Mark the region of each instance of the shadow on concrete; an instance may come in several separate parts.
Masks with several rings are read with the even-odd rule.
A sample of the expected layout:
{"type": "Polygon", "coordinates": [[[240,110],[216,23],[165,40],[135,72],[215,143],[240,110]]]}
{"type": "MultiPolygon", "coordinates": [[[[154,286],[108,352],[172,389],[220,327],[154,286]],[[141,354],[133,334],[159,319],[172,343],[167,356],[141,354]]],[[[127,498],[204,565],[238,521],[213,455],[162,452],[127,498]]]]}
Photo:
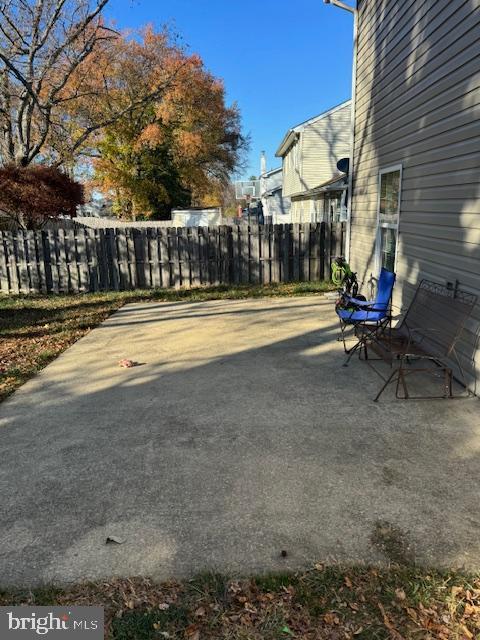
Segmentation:
{"type": "Polygon", "coordinates": [[[350,562],[389,562],[370,542],[377,521],[388,522],[404,531],[419,563],[480,567],[478,488],[480,433],[477,399],[458,402],[399,402],[387,394],[379,406],[371,401],[381,381],[363,362],[354,361],[348,369],[342,368],[343,352],[337,339],[337,324],[332,304],[318,298],[266,301],[130,305],[73,346],[0,407],[2,515],[0,526],[0,572],[3,584],[36,584],[46,581],[66,582],[83,578],[146,574],[159,578],[188,575],[206,569],[240,573],[301,567],[315,560],[350,562]],[[120,356],[147,363],[140,368],[119,369],[120,356]],[[123,545],[104,545],[107,535],[126,539],[123,545]],[[279,558],[280,549],[288,549],[288,559],[279,558]]]}

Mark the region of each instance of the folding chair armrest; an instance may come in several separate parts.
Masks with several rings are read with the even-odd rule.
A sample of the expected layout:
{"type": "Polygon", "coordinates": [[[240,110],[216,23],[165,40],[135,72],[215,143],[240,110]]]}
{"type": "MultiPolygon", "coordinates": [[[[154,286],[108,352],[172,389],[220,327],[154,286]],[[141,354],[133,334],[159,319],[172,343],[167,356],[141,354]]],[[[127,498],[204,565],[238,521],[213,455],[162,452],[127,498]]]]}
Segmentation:
{"type": "Polygon", "coordinates": [[[377,301],[373,300],[360,300],[356,298],[352,297],[348,297],[348,301],[355,305],[359,307],[363,307],[374,304],[377,301]]]}

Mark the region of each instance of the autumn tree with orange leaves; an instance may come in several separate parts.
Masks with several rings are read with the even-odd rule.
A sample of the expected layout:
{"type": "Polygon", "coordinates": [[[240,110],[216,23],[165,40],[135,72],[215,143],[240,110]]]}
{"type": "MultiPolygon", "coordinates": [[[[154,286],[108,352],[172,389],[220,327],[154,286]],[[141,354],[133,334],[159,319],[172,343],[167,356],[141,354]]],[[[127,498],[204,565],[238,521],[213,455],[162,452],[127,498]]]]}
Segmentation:
{"type": "Polygon", "coordinates": [[[185,62],[183,54],[166,33],[156,36],[154,46],[143,48],[136,48],[133,62],[128,58],[135,46],[132,40],[127,44],[124,37],[105,24],[101,13],[109,0],[0,0],[0,164],[23,166],[38,162],[70,168],[86,148],[95,146],[101,133],[119,119],[160,99],[185,62]],[[131,77],[126,88],[121,83],[125,76],[131,77]],[[134,61],[136,79],[131,73],[134,61]]]}
{"type": "MultiPolygon", "coordinates": [[[[178,46],[164,46],[169,37],[165,31],[158,33],[149,28],[143,31],[142,39],[125,39],[113,43],[118,52],[112,58],[128,60],[128,64],[120,64],[115,68],[119,90],[115,98],[120,104],[129,102],[133,94],[148,92],[149,79],[143,71],[145,59],[149,61],[154,77],[165,75],[171,80],[161,96],[130,111],[107,128],[98,144],[99,157],[95,162],[96,185],[104,191],[114,196],[116,213],[125,217],[146,217],[167,218],[172,207],[179,206],[217,204],[232,173],[241,165],[249,141],[241,133],[240,113],[236,105],[226,106],[223,83],[206,70],[200,57],[196,55],[186,55],[178,46]]],[[[105,104],[106,109],[112,108],[111,104],[105,104]]]]}

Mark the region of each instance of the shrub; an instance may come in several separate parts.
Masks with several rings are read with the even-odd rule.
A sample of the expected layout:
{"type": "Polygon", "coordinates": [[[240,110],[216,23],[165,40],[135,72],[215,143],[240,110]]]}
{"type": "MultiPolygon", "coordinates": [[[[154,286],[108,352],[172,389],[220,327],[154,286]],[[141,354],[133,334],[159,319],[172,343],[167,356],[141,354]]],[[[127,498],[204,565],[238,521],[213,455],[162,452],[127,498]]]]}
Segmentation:
{"type": "Polygon", "coordinates": [[[36,165],[21,167],[14,165],[8,165],[0,169],[0,211],[23,229],[37,229],[42,227],[48,219],[55,218],[61,215],[76,216],[76,206],[84,203],[83,186],[55,167],[36,165]]]}

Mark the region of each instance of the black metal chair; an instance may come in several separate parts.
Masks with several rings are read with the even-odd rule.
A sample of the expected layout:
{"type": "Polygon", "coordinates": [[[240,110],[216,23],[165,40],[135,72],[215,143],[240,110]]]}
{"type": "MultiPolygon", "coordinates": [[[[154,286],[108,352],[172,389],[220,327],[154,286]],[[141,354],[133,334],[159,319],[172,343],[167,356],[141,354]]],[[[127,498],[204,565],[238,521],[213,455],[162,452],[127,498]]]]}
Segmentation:
{"type": "Polygon", "coordinates": [[[369,349],[392,366],[397,365],[376,396],[375,401],[379,399],[386,387],[396,381],[396,397],[404,399],[413,398],[452,398],[452,363],[457,366],[463,385],[467,386],[463,369],[456,351],[456,347],[466,322],[472,312],[478,297],[466,291],[455,289],[427,280],[422,280],[416,291],[413,299],[400,324],[395,328],[367,336],[364,345],[365,359],[370,360],[369,349]],[[439,370],[443,375],[444,394],[440,396],[411,396],[407,386],[407,377],[420,372],[428,373],[438,377],[439,370]],[[420,363],[424,366],[412,366],[420,363]],[[403,395],[399,394],[402,386],[403,395]]]}

